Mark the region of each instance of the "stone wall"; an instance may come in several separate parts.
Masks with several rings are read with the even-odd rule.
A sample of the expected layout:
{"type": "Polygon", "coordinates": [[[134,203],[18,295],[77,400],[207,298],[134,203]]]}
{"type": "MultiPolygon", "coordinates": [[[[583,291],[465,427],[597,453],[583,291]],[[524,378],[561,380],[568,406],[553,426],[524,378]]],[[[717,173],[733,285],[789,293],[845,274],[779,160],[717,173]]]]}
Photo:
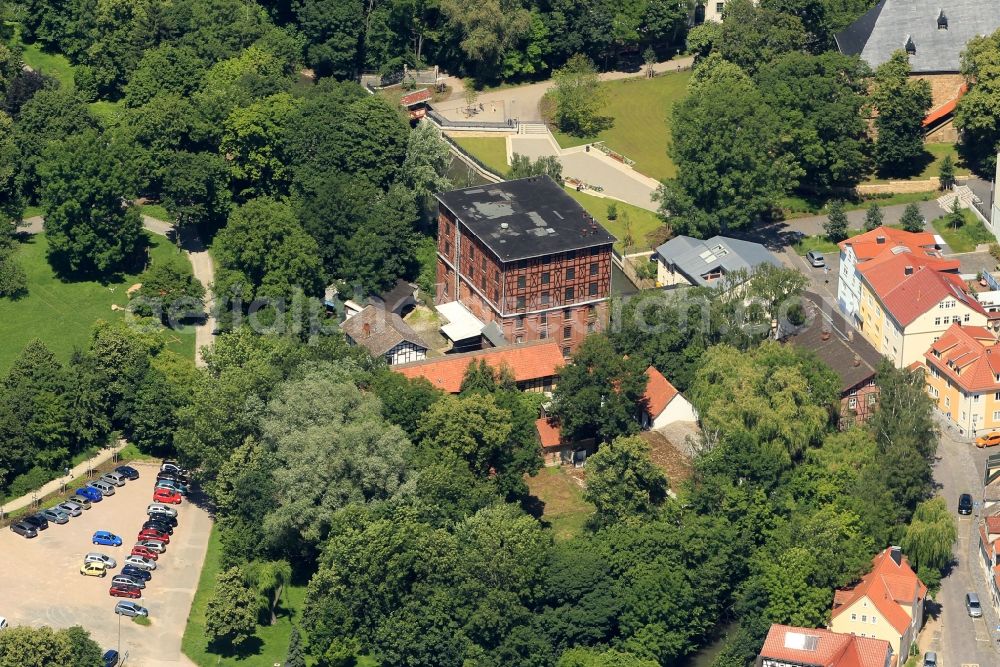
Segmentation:
{"type": "Polygon", "coordinates": [[[965,82],[964,77],[959,73],[949,74],[918,75],[913,78],[927,80],[931,86],[932,98],[931,111],[956,97],[961,87],[965,82]]]}
{"type": "Polygon", "coordinates": [[[867,184],[861,184],[856,187],[856,191],[860,195],[914,193],[935,191],[939,189],[940,185],[940,181],[938,177],[931,177],[925,180],[892,180],[885,183],[867,184]]]}

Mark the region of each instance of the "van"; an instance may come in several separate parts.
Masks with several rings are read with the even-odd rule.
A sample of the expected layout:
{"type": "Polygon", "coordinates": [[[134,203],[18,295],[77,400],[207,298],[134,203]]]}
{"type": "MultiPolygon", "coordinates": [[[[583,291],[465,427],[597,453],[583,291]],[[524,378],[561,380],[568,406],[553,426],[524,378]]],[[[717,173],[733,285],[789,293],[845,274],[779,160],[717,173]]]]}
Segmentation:
{"type": "Polygon", "coordinates": [[[101,476],[100,481],[104,481],[117,487],[123,487],[128,479],[122,474],[115,472],[110,472],[101,476]]]}
{"type": "Polygon", "coordinates": [[[115,487],[109,483],[99,480],[97,480],[90,483],[90,485],[100,491],[103,495],[107,496],[114,495],[115,491],[115,487]]]}
{"type": "Polygon", "coordinates": [[[977,593],[973,592],[968,592],[965,597],[967,611],[969,616],[974,618],[978,618],[982,616],[982,610],[977,593]]]}

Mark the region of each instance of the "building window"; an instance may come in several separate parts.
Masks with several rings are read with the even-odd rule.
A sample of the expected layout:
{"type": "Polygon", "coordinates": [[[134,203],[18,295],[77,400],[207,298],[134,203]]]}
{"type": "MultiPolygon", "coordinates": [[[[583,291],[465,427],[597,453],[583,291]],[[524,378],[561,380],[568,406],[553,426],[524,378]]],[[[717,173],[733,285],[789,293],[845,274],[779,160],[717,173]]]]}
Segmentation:
{"type": "Polygon", "coordinates": [[[523,343],[523,336],[521,335],[517,335],[515,338],[515,342],[516,344],[520,344],[523,343]]]}
{"type": "Polygon", "coordinates": [[[874,406],[876,403],[877,396],[873,393],[872,393],[867,396],[867,403],[869,407],[874,406]]]}
{"type": "Polygon", "coordinates": [[[523,315],[518,315],[516,319],[516,328],[518,329],[522,329],[524,328],[525,320],[525,316],[523,315]]]}
{"type": "Polygon", "coordinates": [[[574,287],[566,287],[565,290],[565,295],[564,297],[566,302],[571,302],[574,298],[574,287]]]}
{"type": "Polygon", "coordinates": [[[564,326],[563,331],[563,338],[566,339],[570,339],[572,336],[572,326],[564,326]]]}
{"type": "Polygon", "coordinates": [[[856,621],[857,619],[857,615],[856,613],[852,613],[851,615],[851,619],[852,621],[856,621]]]}
{"type": "Polygon", "coordinates": [[[566,269],[566,278],[567,280],[571,280],[575,279],[575,268],[571,267],[566,269]]]}
{"type": "Polygon", "coordinates": [[[867,615],[863,614],[861,617],[861,622],[863,623],[867,623],[867,615]]]}
{"type": "Polygon", "coordinates": [[[969,314],[965,314],[963,318],[963,322],[969,322],[970,320],[970,316],[969,314]]]}
{"type": "Polygon", "coordinates": [[[872,624],[878,623],[877,622],[877,616],[875,616],[873,615],[871,620],[872,624]]]}
{"type": "Polygon", "coordinates": [[[716,5],[716,10],[717,14],[722,14],[724,10],[724,2],[717,2],[716,5]]]}
{"type": "Polygon", "coordinates": [[[594,333],[596,328],[596,326],[595,322],[589,322],[587,328],[588,333],[594,333]]]}
{"type": "Polygon", "coordinates": [[[450,256],[451,252],[451,243],[447,240],[445,243],[445,254],[450,256]]]}
{"type": "Polygon", "coordinates": [[[972,398],[973,402],[975,403],[979,401],[980,395],[978,394],[974,394],[972,398]]]}
{"type": "Polygon", "coordinates": [[[588,284],[588,292],[589,296],[597,296],[598,292],[598,285],[595,281],[588,284]]]}
{"type": "Polygon", "coordinates": [[[598,273],[598,266],[599,266],[597,262],[592,262],[590,265],[590,275],[595,277],[598,273]]]}
{"type": "Polygon", "coordinates": [[[470,261],[474,261],[475,257],[475,246],[470,246],[469,254],[470,260],[470,261]]]}
{"type": "Polygon", "coordinates": [[[935,326],[939,326],[941,323],[941,319],[940,317],[936,317],[934,321],[935,326]]]}
{"type": "Polygon", "coordinates": [[[543,313],[539,315],[539,324],[543,326],[547,324],[547,314],[543,313]]]}
{"type": "Polygon", "coordinates": [[[848,408],[854,411],[857,407],[857,399],[854,397],[852,397],[848,399],[848,408]]]}
{"type": "Polygon", "coordinates": [[[951,397],[947,396],[945,398],[945,406],[950,408],[950,398],[951,397]]]}
{"type": "Polygon", "coordinates": [[[550,273],[548,272],[542,272],[540,281],[542,285],[546,285],[549,284],[550,280],[550,273]]]}
{"type": "Polygon", "coordinates": [[[519,309],[524,309],[525,307],[525,297],[523,296],[518,296],[516,300],[516,308],[519,309]]]}
{"type": "Polygon", "coordinates": [[[518,276],[517,281],[517,285],[518,289],[524,289],[526,286],[526,280],[525,276],[518,276]]]}
{"type": "Polygon", "coordinates": [[[485,255],[483,255],[481,259],[481,269],[486,272],[487,266],[487,259],[485,255]]]}
{"type": "Polygon", "coordinates": [[[1000,421],[1000,411],[994,411],[993,414],[993,420],[996,421],[1000,421]]]}
{"type": "Polygon", "coordinates": [[[480,285],[481,289],[485,291],[486,289],[486,277],[484,274],[480,279],[480,285]]]}
{"type": "Polygon", "coordinates": [[[543,328],[543,329],[540,330],[539,334],[539,338],[543,340],[548,338],[547,330],[543,328]]]}
{"type": "Polygon", "coordinates": [[[548,291],[542,292],[540,298],[540,302],[542,306],[548,306],[550,302],[550,295],[548,291]]]}

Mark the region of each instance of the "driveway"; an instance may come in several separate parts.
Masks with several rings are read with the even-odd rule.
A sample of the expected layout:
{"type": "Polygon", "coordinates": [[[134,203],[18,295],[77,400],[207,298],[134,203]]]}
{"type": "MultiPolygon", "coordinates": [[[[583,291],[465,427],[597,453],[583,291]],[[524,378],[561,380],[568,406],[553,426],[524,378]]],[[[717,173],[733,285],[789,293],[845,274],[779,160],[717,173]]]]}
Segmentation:
{"type": "Polygon", "coordinates": [[[117,648],[120,634],[120,653],[129,652],[128,665],[140,667],[172,667],[194,665],[181,652],[181,641],[204,560],[211,528],[211,519],[205,510],[186,501],[178,507],[178,524],[167,550],[158,560],[157,568],[138,602],[149,609],[151,625],[144,627],[113,613],[118,598],[109,597],[110,578],[82,577],[78,571],[84,555],[92,550],[107,553],[119,562],[112,574],[120,572],[123,560],[146,517],[145,510],[151,498],[157,466],[132,463],[140,472],[140,479],[127,484],[65,525],[51,525],[35,539],[27,540],[6,529],[0,533],[0,547],[5,567],[0,570],[0,612],[12,625],[51,626],[57,628],[79,625],[85,628],[103,649],[117,648]],[[93,532],[100,529],[109,530],[123,538],[123,547],[94,547],[90,541],[93,532]]]}

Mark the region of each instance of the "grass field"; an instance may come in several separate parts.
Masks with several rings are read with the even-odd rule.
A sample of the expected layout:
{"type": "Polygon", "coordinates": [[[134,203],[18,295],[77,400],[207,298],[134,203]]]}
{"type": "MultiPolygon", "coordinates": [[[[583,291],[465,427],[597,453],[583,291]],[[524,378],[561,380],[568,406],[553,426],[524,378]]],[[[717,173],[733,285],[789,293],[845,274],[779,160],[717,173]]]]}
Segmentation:
{"type": "Polygon", "coordinates": [[[949,226],[947,214],[932,221],[933,228],[944,240],[954,252],[973,252],[978,244],[992,243],[996,240],[975,215],[970,210],[962,210],[964,224],[956,230],[949,226]]]}
{"type": "MultiPolygon", "coordinates": [[[[939,193],[935,191],[906,193],[893,194],[885,197],[850,200],[844,202],[844,211],[867,209],[872,203],[876,203],[881,207],[918,202],[928,201],[937,197],[939,193]]],[[[816,201],[793,195],[788,195],[777,202],[783,217],[787,220],[818,215],[826,213],[827,201],[816,201]]]]}
{"type": "Polygon", "coordinates": [[[526,478],[531,494],[544,503],[542,521],[549,524],[556,540],[565,540],[580,534],[583,530],[587,520],[594,510],[594,506],[583,499],[583,488],[561,467],[543,467],[536,476],[526,478]]]}
{"type": "Polygon", "coordinates": [[[575,137],[559,132],[554,133],[556,140],[564,148],[600,141],[604,141],[608,147],[635,161],[634,169],[659,181],[676,175],[676,167],[667,155],[667,146],[670,134],[670,118],[674,103],[685,96],[691,72],[681,72],[660,75],[652,79],[636,78],[604,82],[599,85],[606,95],[606,105],[601,113],[614,119],[614,126],[593,137],[575,137]]]}
{"type": "Polygon", "coordinates": [[[615,248],[621,252],[638,252],[652,249],[656,245],[663,242],[663,238],[657,239],[655,233],[663,227],[663,223],[654,212],[633,205],[608,198],[603,198],[579,192],[572,188],[566,188],[567,193],[583,206],[598,222],[619,239],[615,244],[615,248]],[[626,250],[623,241],[625,234],[625,221],[627,217],[634,241],[632,246],[626,250]],[[608,207],[611,203],[617,207],[618,216],[616,220],[608,220],[608,207]]]}
{"type": "MultiPolygon", "coordinates": [[[[960,177],[969,175],[971,173],[959,156],[955,143],[932,143],[925,144],[924,167],[920,173],[910,178],[909,180],[925,180],[931,177],[936,177],[940,175],[940,166],[946,156],[951,156],[955,169],[955,175],[960,177]]],[[[865,182],[870,183],[887,183],[888,179],[882,179],[872,176],[865,182]]]]}
{"type": "MultiPolygon", "coordinates": [[[[105,285],[92,281],[63,282],[54,273],[46,257],[48,245],[44,233],[26,238],[19,248],[19,259],[28,279],[28,295],[18,301],[0,299],[0,339],[5,342],[0,348],[0,374],[6,371],[25,344],[35,337],[41,339],[62,362],[68,361],[75,347],[86,347],[92,327],[97,320],[113,321],[124,318],[123,312],[110,309],[112,304],[125,305],[127,301],[126,289],[137,281],[138,275],[126,275],[118,282],[105,285]]],[[[171,243],[163,237],[150,236],[150,258],[152,263],[182,261],[190,272],[190,264],[178,255],[171,243]]],[[[168,348],[193,360],[195,335],[193,329],[189,332],[162,331],[168,348]]]]}
{"type": "Polygon", "coordinates": [[[166,222],[173,222],[172,218],[165,207],[159,204],[144,204],[139,207],[141,214],[166,222]]]}
{"type": "Polygon", "coordinates": [[[64,86],[70,87],[74,86],[73,75],[73,66],[64,55],[44,52],[39,44],[22,44],[20,26],[12,23],[7,24],[13,27],[13,33],[8,43],[22,49],[22,59],[27,66],[38,72],[56,79],[64,86]]]}
{"type": "Polygon", "coordinates": [[[451,137],[463,149],[477,158],[488,167],[501,175],[506,175],[509,168],[507,161],[505,137],[451,137]]]}

